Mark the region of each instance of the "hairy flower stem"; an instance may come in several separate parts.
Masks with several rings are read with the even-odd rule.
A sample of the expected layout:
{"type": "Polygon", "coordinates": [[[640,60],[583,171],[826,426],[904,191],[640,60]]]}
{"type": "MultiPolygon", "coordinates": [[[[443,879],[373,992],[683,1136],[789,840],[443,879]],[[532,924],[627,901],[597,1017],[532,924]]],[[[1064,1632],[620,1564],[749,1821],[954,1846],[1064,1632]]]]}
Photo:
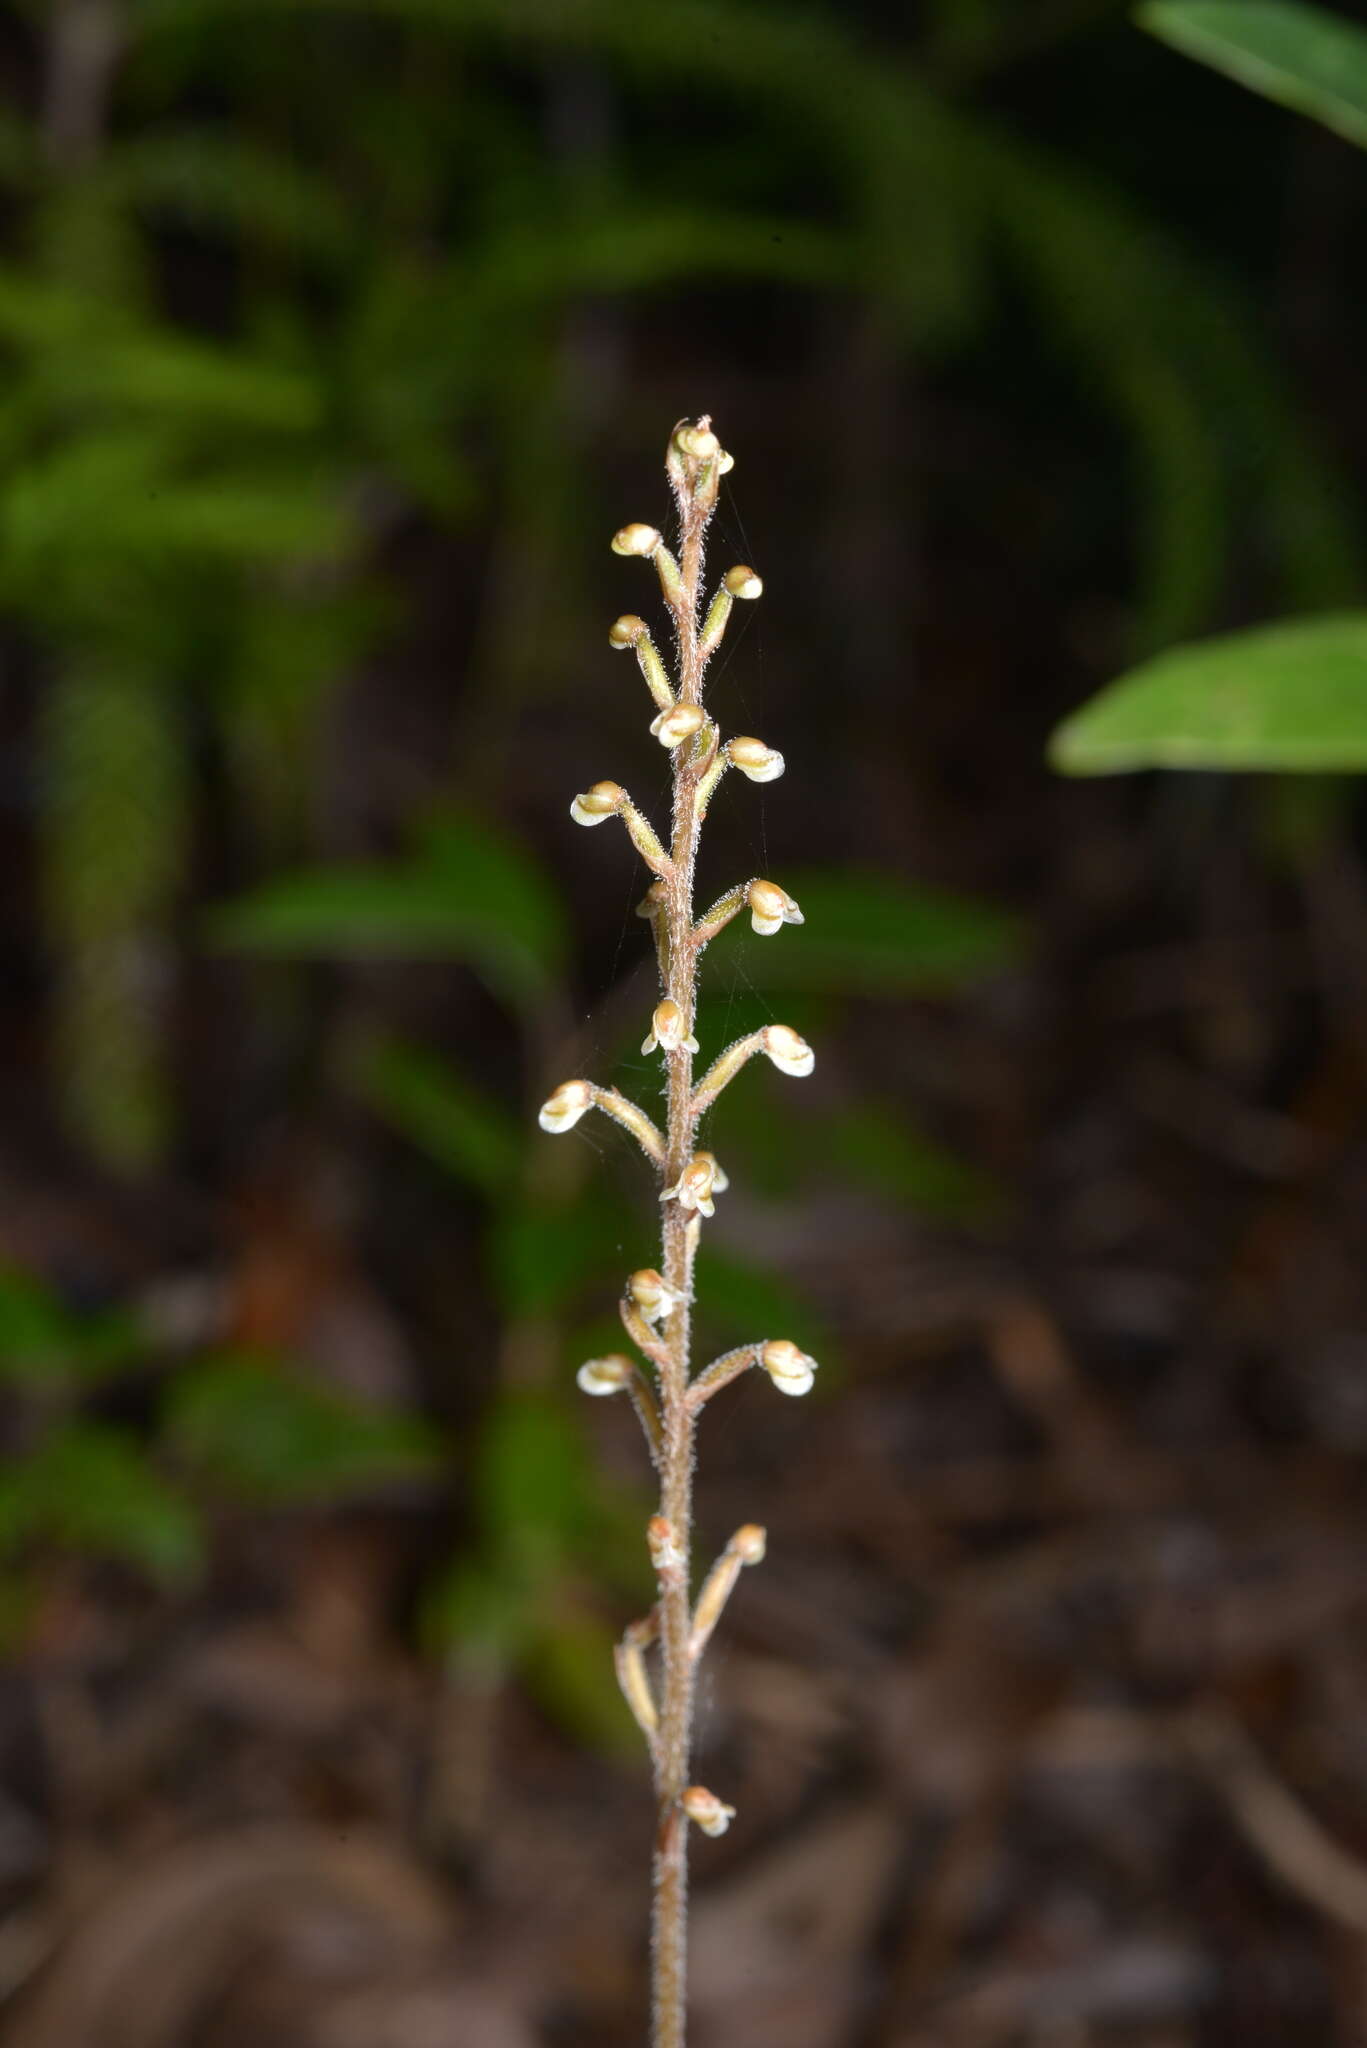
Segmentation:
{"type": "MultiPolygon", "coordinates": [[[[654,2048],[684,2048],[686,2021],[687,1878],[688,1826],[680,1802],[689,1783],[694,1693],[690,1583],[694,1414],[688,1402],[692,1268],[697,1233],[681,1201],[664,1202],[662,1274],[681,1299],[664,1326],[667,1357],[660,1369],[662,1440],[660,1514],[671,1526],[681,1566],[661,1576],[660,1624],[662,1667],[659,1737],[655,1763],[658,1821],[654,1869],[652,1998],[654,2048]]],[[[674,790],[671,865],[664,890],[669,969],[667,990],[686,1020],[694,1016],[697,961],[693,938],[693,879],[699,823],[695,798],[702,769],[686,744],[673,753],[674,790]]],[[[704,534],[716,497],[715,476],[699,495],[693,463],[676,491],[681,523],[679,568],[682,593],[674,611],[678,640],[679,702],[699,704],[705,663],[698,644],[704,534]]],[[[667,1056],[666,1158],[661,1186],[675,1186],[692,1156],[696,1118],[692,1105],[692,1053],[682,1045],[667,1056]]]]}

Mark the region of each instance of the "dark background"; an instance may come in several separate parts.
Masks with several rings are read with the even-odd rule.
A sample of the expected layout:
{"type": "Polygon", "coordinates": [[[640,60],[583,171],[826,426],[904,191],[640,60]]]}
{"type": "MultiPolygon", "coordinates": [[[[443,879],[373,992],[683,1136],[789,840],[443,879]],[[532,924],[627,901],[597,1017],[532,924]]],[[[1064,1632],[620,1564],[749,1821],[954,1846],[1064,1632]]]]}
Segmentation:
{"type": "Polygon", "coordinates": [[[712,0],[70,0],[0,10],[0,1392],[10,1455],[0,1482],[1,1994],[11,2048],[622,2048],[643,2038],[648,1782],[610,1674],[610,1643],[646,1602],[646,1477],[629,1414],[574,1393],[576,1362],[610,1344],[621,1273],[654,1257],[653,1193],[627,1138],[595,1118],[558,1146],[535,1131],[534,1106],[568,1072],[654,1087],[636,1050],[652,1001],[636,864],[619,831],[576,833],[568,799],[603,775],[657,807],[668,777],[638,675],[605,641],[618,611],[657,612],[649,571],[608,552],[615,526],[665,518],[663,449],[676,418],[709,410],[734,457],[711,560],[754,562],[766,594],[737,613],[710,690],[721,721],[785,750],[781,783],[725,787],[709,821],[702,894],[765,872],[805,902],[804,929],[717,943],[704,976],[703,1050],[777,1015],[818,1046],[810,1083],[747,1072],[713,1127],[732,1176],[701,1264],[705,1342],[791,1334],[823,1362],[809,1402],[743,1383],[707,1414],[698,1491],[704,1546],[759,1518],[771,1555],[740,1587],[707,1666],[698,1772],[740,1815],[695,1854],[698,2048],[1246,2048],[1367,2038],[1364,1565],[1367,896],[1351,785],[1188,776],[1066,784],[1044,762],[1051,726],[1128,663],[1179,638],[1360,595],[1365,166],[1348,147],[1148,41],[1109,0],[939,0],[916,8],[712,0]]]}

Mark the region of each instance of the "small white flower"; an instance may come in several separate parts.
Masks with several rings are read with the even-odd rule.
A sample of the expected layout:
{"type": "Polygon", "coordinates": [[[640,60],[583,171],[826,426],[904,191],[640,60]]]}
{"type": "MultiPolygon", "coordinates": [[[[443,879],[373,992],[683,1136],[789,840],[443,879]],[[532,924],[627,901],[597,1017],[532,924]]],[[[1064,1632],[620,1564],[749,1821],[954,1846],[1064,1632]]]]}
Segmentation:
{"type": "Polygon", "coordinates": [[[614,553],[624,556],[651,556],[661,544],[662,537],[658,530],[648,524],[632,522],[619,529],[613,538],[611,545],[614,553]]]}
{"type": "Polygon", "coordinates": [[[664,998],[653,1012],[651,1030],[642,1045],[642,1054],[650,1054],[657,1046],[666,1053],[672,1053],[681,1047],[696,1053],[699,1049],[696,1037],[686,1033],[685,1020],[679,1005],[670,998],[664,998]]]}
{"type": "Polygon", "coordinates": [[[582,1080],[574,1079],[562,1083],[541,1107],[538,1120],[542,1129],[555,1135],[565,1132],[574,1126],[593,1104],[593,1094],[590,1084],[582,1080]]]}
{"type": "Polygon", "coordinates": [[[732,765],[754,782],[765,783],[778,778],[784,773],[784,755],[752,736],[739,736],[727,743],[726,752],[732,765]]]}
{"type": "Polygon", "coordinates": [[[701,706],[689,704],[677,704],[659,713],[650,726],[650,731],[666,749],[672,750],[697,733],[705,722],[706,715],[701,706]]]}
{"type": "Polygon", "coordinates": [[[576,1375],[577,1384],[584,1393],[598,1397],[614,1394],[625,1389],[632,1375],[632,1367],[629,1361],[618,1353],[591,1359],[580,1366],[576,1375]]]}
{"type": "Polygon", "coordinates": [[[725,1833],[736,1812],[734,1807],[726,1804],[704,1786],[696,1785],[688,1788],[682,1796],[681,1805],[686,1816],[708,1836],[716,1837],[725,1833]]]}
{"type": "Polygon", "coordinates": [[[815,1060],[814,1052],[803,1038],[788,1026],[777,1024],[768,1026],[764,1032],[764,1051],[778,1070],[791,1077],[801,1078],[812,1074],[815,1060]]]}
{"type": "Polygon", "coordinates": [[[587,791],[576,796],[570,807],[570,814],[576,823],[586,827],[596,826],[617,813],[625,802],[627,793],[620,785],[612,781],[599,781],[587,791]]]}
{"type": "Polygon", "coordinates": [[[724,578],[724,587],[732,597],[747,601],[756,599],[762,594],[763,583],[753,569],[746,565],[738,565],[727,572],[724,578]]]}
{"type": "Polygon", "coordinates": [[[644,621],[637,615],[623,615],[614,622],[609,632],[609,643],[614,649],[623,650],[635,646],[641,639],[647,629],[644,621]]]}
{"type": "Polygon", "coordinates": [[[752,929],[758,934],[766,936],[776,934],[785,923],[799,925],[805,921],[797,902],[775,883],[762,879],[755,879],[748,886],[747,899],[751,912],[752,929]]]}
{"type": "Polygon", "coordinates": [[[669,1287],[656,1269],[640,1269],[629,1276],[627,1287],[629,1297],[649,1324],[658,1324],[681,1305],[684,1298],[679,1292],[669,1287]]]}
{"type": "Polygon", "coordinates": [[[806,1394],[812,1387],[817,1366],[816,1361],[789,1340],[771,1340],[764,1345],[759,1362],[778,1390],[788,1395],[799,1396],[806,1394]]]}
{"type": "Polygon", "coordinates": [[[743,1566],[753,1566],[762,1561],[766,1553],[767,1533],[763,1525],[747,1524],[737,1529],[731,1537],[729,1547],[738,1558],[743,1566]]]}
{"type": "MultiPolygon", "coordinates": [[[[696,1211],[709,1219],[716,1212],[712,1194],[719,1191],[717,1162],[710,1154],[697,1154],[685,1167],[678,1181],[671,1187],[664,1190],[661,1199],[677,1199],[685,1211],[696,1211]]],[[[720,1185],[725,1186],[725,1178],[723,1174],[720,1185]]]]}
{"type": "Polygon", "coordinates": [[[684,1562],[683,1553],[678,1544],[675,1528],[671,1521],[660,1515],[650,1517],[646,1530],[648,1551],[653,1568],[659,1574],[679,1570],[684,1562]]]}
{"type": "Polygon", "coordinates": [[[714,1154],[709,1151],[701,1151],[694,1155],[694,1163],[702,1162],[710,1168],[712,1176],[712,1193],[717,1194],[725,1192],[729,1187],[729,1177],[714,1154]]]}
{"type": "Polygon", "coordinates": [[[721,474],[728,474],[734,468],[734,457],[725,449],[719,451],[717,461],[718,469],[721,474]]]}

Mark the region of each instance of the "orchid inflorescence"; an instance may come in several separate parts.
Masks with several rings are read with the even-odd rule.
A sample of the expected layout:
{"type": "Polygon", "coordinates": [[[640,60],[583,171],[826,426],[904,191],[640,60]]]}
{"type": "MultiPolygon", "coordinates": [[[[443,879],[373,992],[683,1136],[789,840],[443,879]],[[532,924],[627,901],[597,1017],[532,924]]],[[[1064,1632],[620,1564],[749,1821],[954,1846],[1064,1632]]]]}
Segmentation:
{"type": "Polygon", "coordinates": [[[561,1082],[539,1111],[543,1130],[564,1134],[594,1107],[629,1131],[660,1175],[662,1269],[642,1268],[629,1275],[619,1307],[624,1328],[644,1363],[616,1352],[581,1365],[577,1384],[592,1397],[626,1392],[637,1410],[661,1484],[660,1506],[646,1533],[660,1596],[651,1615],[629,1627],[616,1653],[618,1681],[650,1749],[660,1807],[654,1882],[654,2048],[682,2048],[684,2034],[687,1822],[719,1836],[735,1811],[689,1777],[694,1680],[698,1661],[742,1569],[764,1556],[764,1530],[749,1523],[733,1535],[692,1603],[690,1576],[691,1489],[694,1433],[701,1408],[732,1380],[756,1367],[784,1394],[805,1394],[813,1383],[816,1363],[789,1340],[761,1338],[734,1349],[692,1375],[689,1338],[694,1264],[702,1226],[729,1182],[717,1158],[697,1144],[700,1119],[752,1057],[762,1053],[785,1076],[804,1077],[814,1069],[813,1051],[792,1027],[774,1023],[733,1042],[693,1081],[697,965],[704,948],[733,918],[748,910],[753,931],[766,939],[804,921],[798,903],[772,879],[749,877],[695,919],[691,887],[700,828],[715,791],[729,768],[755,783],[771,783],[784,773],[783,753],[753,735],[723,738],[704,704],[704,679],[736,602],[756,601],[764,585],[748,564],[730,568],[704,607],[702,583],[703,543],[721,482],[733,464],[705,417],[675,427],[665,459],[681,529],[677,558],[654,525],[630,522],[612,537],[613,552],[653,563],[676,636],[677,666],[672,676],[642,617],[624,613],[608,631],[612,648],[633,651],[656,711],[649,731],[671,755],[672,827],[668,847],[619,783],[605,779],[574,796],[569,814],[586,828],[619,818],[653,877],[638,910],[652,930],[661,989],[642,1048],[664,1062],[667,1109],[665,1130],[620,1092],[577,1078],[561,1082]],[[647,1653],[659,1644],[659,1690],[647,1670],[647,1653]]]}

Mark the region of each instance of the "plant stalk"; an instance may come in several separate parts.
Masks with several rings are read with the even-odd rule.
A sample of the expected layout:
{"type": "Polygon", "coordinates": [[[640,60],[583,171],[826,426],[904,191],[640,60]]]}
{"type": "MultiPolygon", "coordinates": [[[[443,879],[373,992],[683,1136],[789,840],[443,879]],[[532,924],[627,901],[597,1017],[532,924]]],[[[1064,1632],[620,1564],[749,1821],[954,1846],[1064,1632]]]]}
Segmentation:
{"type": "MultiPolygon", "coordinates": [[[[653,1880],[652,1996],[653,2048],[684,2048],[686,2029],[688,1823],[680,1803],[690,1781],[695,1664],[691,1653],[691,1541],[694,1414],[688,1401],[693,1256],[696,1234],[680,1201],[664,1202],[662,1274],[681,1299],[664,1327],[666,1351],[659,1374],[662,1431],[660,1514],[671,1526],[680,1565],[660,1573],[662,1684],[655,1774],[658,1814],[653,1880]]],[[[699,825],[695,797],[701,770],[687,744],[673,754],[674,792],[671,867],[664,889],[668,950],[668,992],[691,1025],[695,1010],[697,959],[693,938],[693,877],[699,825]]],[[[697,472],[689,463],[687,482],[675,488],[680,517],[680,600],[674,608],[678,639],[679,702],[700,703],[705,658],[700,649],[699,619],[704,535],[716,494],[714,485],[701,495],[692,488],[697,472]]],[[[692,1156],[696,1119],[692,1104],[692,1054],[682,1046],[667,1056],[666,1156],[661,1186],[674,1186],[692,1156]]]]}

